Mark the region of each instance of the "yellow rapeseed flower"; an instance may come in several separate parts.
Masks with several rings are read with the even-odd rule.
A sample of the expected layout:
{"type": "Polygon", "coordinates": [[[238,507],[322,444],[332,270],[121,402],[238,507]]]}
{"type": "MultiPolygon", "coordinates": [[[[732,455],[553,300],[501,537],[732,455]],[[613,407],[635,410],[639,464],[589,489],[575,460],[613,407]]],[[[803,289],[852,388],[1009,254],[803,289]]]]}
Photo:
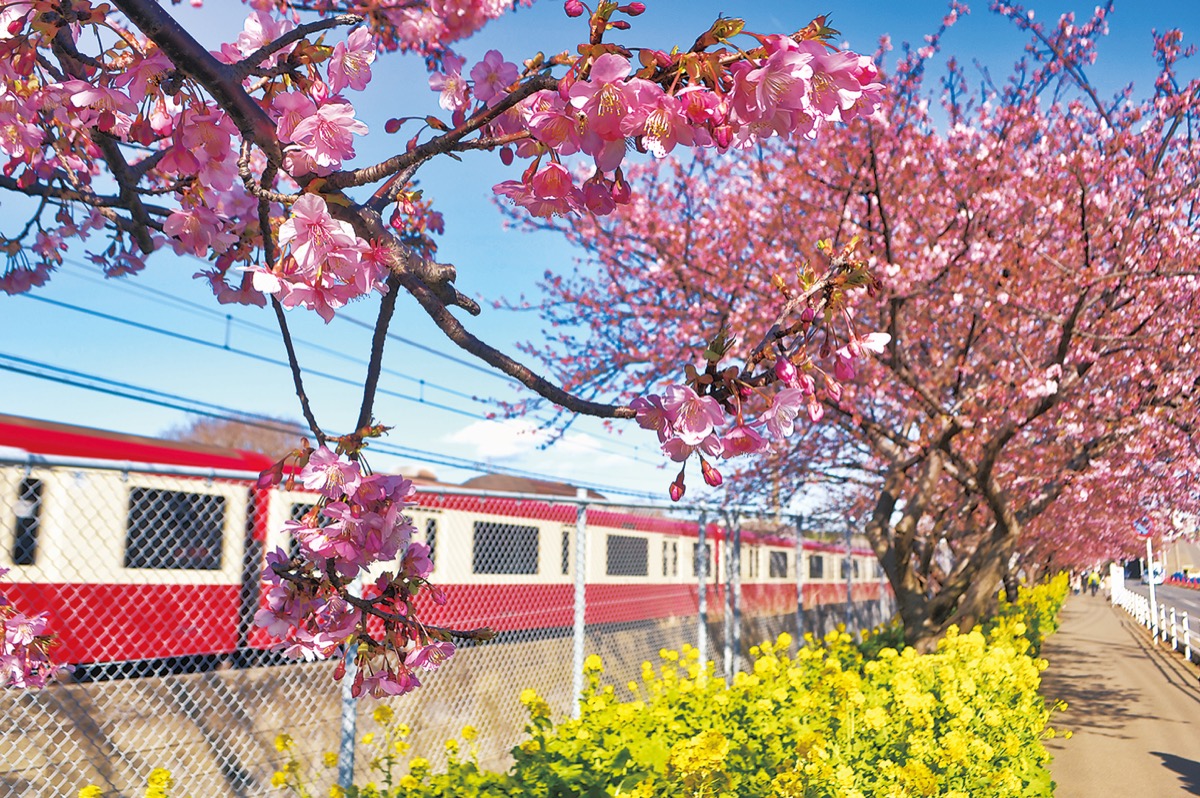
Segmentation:
{"type": "Polygon", "coordinates": [[[83,787],[78,794],[78,798],[101,798],[103,794],[102,788],[94,784],[83,787]]]}
{"type": "Polygon", "coordinates": [[[323,755],[323,760],[326,767],[335,767],[338,763],[339,757],[337,752],[325,752],[323,755]]]}
{"type": "Polygon", "coordinates": [[[380,705],[374,711],[372,716],[376,724],[385,725],[391,722],[394,716],[394,713],[391,707],[386,705],[380,705]]]}
{"type": "Polygon", "coordinates": [[[145,798],[167,798],[168,792],[174,785],[174,780],[170,771],[162,768],[155,768],[151,772],[148,778],[145,794],[145,798]]]}
{"type": "Polygon", "coordinates": [[[294,739],[288,734],[282,733],[276,736],[274,743],[276,750],[281,753],[294,747],[294,739]]]}
{"type": "Polygon", "coordinates": [[[462,738],[467,741],[471,741],[477,737],[477,730],[472,725],[467,725],[462,728],[461,733],[462,738]]]}

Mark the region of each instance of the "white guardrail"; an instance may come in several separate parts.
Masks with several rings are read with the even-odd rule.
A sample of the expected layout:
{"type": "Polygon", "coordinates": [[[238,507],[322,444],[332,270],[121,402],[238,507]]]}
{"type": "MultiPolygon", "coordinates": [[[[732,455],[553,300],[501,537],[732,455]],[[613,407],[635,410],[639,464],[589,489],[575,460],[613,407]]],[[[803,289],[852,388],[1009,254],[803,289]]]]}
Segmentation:
{"type": "Polygon", "coordinates": [[[1169,644],[1174,651],[1182,651],[1185,660],[1192,661],[1192,629],[1188,611],[1177,612],[1177,608],[1155,600],[1152,609],[1151,598],[1125,588],[1123,571],[1117,566],[1110,570],[1111,600],[1114,605],[1122,608],[1138,623],[1151,631],[1155,645],[1160,643],[1169,644]]]}

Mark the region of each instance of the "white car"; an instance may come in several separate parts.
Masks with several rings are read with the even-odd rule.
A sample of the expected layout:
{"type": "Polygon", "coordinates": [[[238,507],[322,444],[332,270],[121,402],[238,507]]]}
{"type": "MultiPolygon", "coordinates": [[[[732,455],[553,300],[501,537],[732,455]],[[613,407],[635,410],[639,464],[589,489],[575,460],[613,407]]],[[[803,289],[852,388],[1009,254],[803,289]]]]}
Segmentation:
{"type": "Polygon", "coordinates": [[[1165,583],[1165,570],[1161,564],[1154,564],[1153,566],[1142,573],[1141,582],[1144,584],[1149,584],[1152,582],[1157,585],[1165,583]]]}

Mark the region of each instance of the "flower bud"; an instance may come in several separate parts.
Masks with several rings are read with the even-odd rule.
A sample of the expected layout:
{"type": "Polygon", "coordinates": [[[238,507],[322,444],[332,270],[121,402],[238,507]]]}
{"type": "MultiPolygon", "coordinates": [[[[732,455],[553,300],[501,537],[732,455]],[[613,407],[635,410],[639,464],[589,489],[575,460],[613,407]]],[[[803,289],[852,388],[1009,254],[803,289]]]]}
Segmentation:
{"type": "Polygon", "coordinates": [[[631,189],[620,168],[618,168],[614,175],[611,191],[614,202],[619,205],[628,204],[631,200],[631,189]]]}
{"type": "Polygon", "coordinates": [[[681,470],[675,481],[671,483],[669,490],[670,497],[673,501],[677,502],[681,500],[686,490],[684,483],[684,471],[681,470]]]}
{"type": "Polygon", "coordinates": [[[564,9],[567,16],[574,18],[582,15],[586,8],[580,0],[567,0],[564,4],[564,9]]]}
{"type": "Polygon", "coordinates": [[[718,470],[702,458],[700,460],[703,478],[710,487],[718,487],[722,484],[723,480],[722,476],[718,470]]]}
{"type": "Polygon", "coordinates": [[[609,25],[611,28],[619,30],[628,30],[632,27],[630,25],[627,21],[621,20],[615,20],[609,23],[609,25]]]}
{"type": "Polygon", "coordinates": [[[786,385],[793,388],[797,383],[798,374],[796,368],[789,358],[780,355],[774,366],[774,372],[777,378],[786,385]]]}
{"type": "Polygon", "coordinates": [[[619,8],[619,10],[630,16],[638,16],[645,12],[646,8],[645,4],[641,2],[633,2],[619,8]]]}

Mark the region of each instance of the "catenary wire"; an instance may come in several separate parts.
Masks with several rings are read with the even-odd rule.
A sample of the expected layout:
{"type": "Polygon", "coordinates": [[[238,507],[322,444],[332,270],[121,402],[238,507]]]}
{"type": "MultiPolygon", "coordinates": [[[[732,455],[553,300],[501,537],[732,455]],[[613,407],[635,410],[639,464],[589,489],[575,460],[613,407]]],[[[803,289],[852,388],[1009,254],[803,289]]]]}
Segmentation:
{"type": "MultiPolygon", "coordinates": [[[[62,308],[130,326],[155,334],[163,335],[287,368],[288,363],[224,344],[220,344],[162,328],[39,296],[26,294],[29,298],[55,305],[62,308]]],[[[138,290],[198,314],[234,323],[273,338],[278,337],[278,331],[274,328],[234,318],[215,309],[136,283],[116,283],[106,280],[100,280],[87,273],[89,267],[79,262],[68,262],[85,272],[76,276],[107,287],[136,285],[138,290]]],[[[479,420],[495,420],[494,414],[478,414],[425,399],[423,391],[426,387],[491,407],[491,401],[390,369],[384,368],[382,372],[419,384],[422,395],[416,397],[383,388],[379,392],[393,397],[415,402],[479,420]]],[[[504,380],[516,383],[511,377],[388,332],[388,337],[459,364],[504,380]]],[[[295,337],[296,343],[352,363],[365,366],[365,361],[338,350],[295,337]]],[[[640,462],[648,462],[637,456],[643,447],[623,441],[605,440],[606,447],[616,447],[635,453],[628,456],[640,462]]],[[[318,370],[305,368],[307,373],[357,387],[359,382],[318,370]]],[[[373,325],[339,314],[336,318],[367,329],[373,329],[373,325]]],[[[549,422],[538,421],[539,426],[548,426],[549,422]]]]}
{"type": "MultiPolygon", "coordinates": [[[[296,429],[267,421],[260,415],[135,385],[13,357],[0,353],[0,370],[170,409],[280,432],[295,433],[296,429]]],[[[558,476],[434,453],[381,441],[371,444],[378,453],[407,457],[423,463],[476,471],[486,473],[490,472],[553,482],[561,481],[558,476]]],[[[654,494],[594,482],[572,481],[574,485],[596,491],[641,498],[662,498],[654,494]]]]}

